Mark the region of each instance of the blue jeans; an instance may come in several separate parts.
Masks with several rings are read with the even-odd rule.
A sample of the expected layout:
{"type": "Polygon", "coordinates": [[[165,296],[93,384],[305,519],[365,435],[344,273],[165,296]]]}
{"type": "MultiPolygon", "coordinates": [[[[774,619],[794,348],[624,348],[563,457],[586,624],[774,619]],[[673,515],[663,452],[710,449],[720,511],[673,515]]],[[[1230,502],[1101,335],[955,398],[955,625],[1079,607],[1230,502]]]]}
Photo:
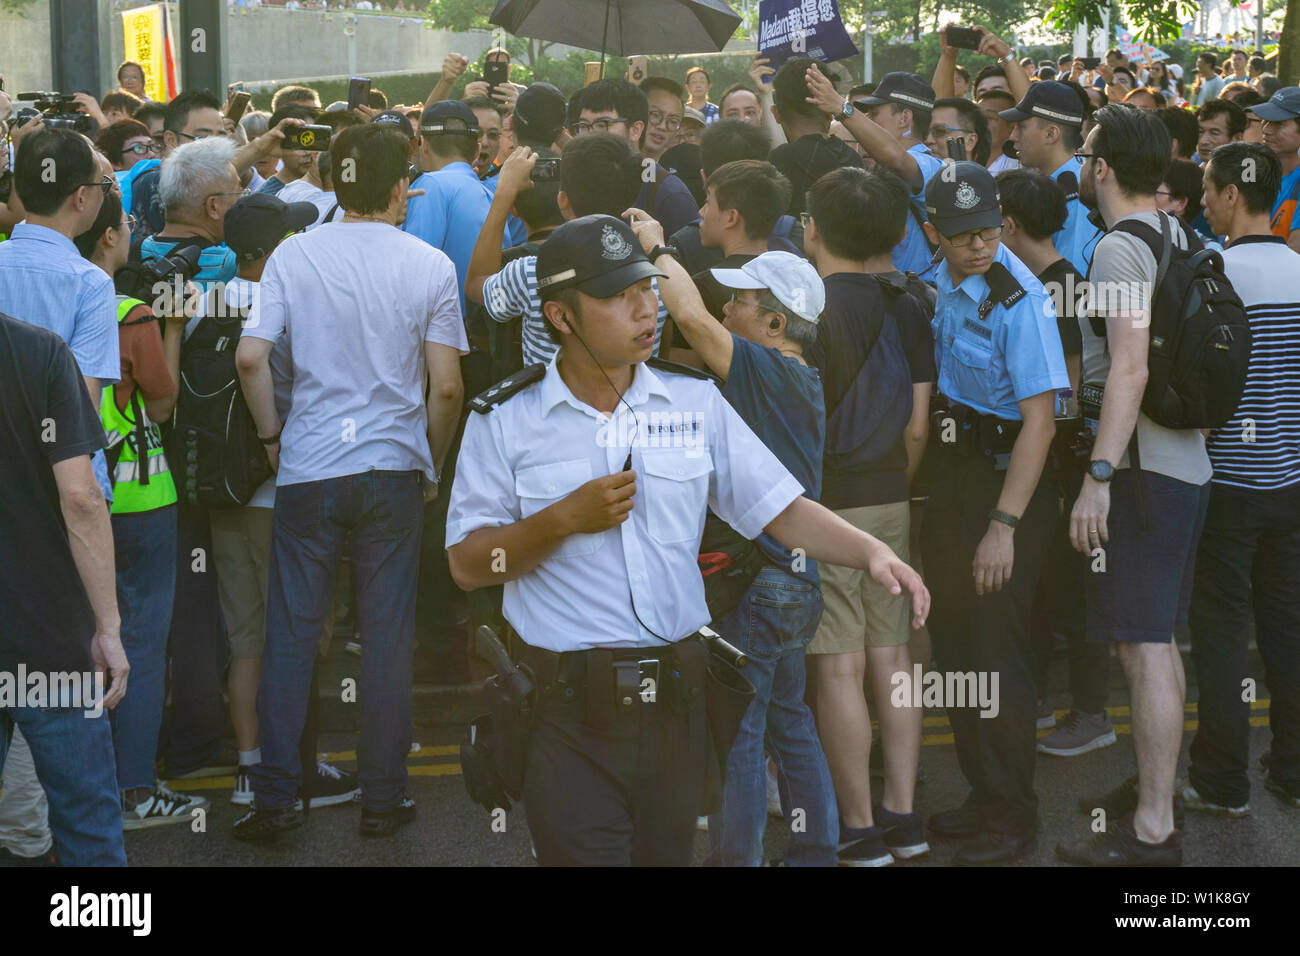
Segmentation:
{"type": "MultiPolygon", "coordinates": [[[[113,756],[112,734],[107,713],[87,718],[84,708],[39,708],[17,707],[0,709],[0,770],[4,765],[12,724],[20,727],[30,749],[37,775],[47,795],[49,823],[64,866],[126,866],[122,811],[113,756]]],[[[136,690],[132,681],[129,692],[136,690]]]]}
{"type": "Polygon", "coordinates": [[[331,612],[335,573],[346,538],[349,542],[355,594],[357,628],[364,636],[358,699],[361,709],[358,773],[365,808],[379,813],[395,809],[405,797],[406,763],[412,732],[411,700],[415,607],[423,515],[423,498],[419,472],[373,472],[277,487],[274,511],[265,643],[258,700],[262,761],[250,773],[257,808],[275,809],[293,806],[303,777],[298,745],[305,725],[312,671],[323,631],[331,612]]]}
{"type": "Polygon", "coordinates": [[[165,697],[167,638],[171,622],[176,569],[176,507],[168,506],[154,511],[111,516],[116,560],[116,588],[121,624],[121,638],[130,668],[128,692],[112,714],[113,741],[116,755],[118,785],[123,790],[154,786],[156,758],[165,697]]]}
{"type": "Polygon", "coordinates": [[[839,823],[832,781],[812,715],[805,702],[805,650],[816,631],[824,608],[821,593],[815,586],[798,580],[778,568],[762,569],[738,605],[712,627],[751,659],[743,672],[757,691],[729,755],[722,813],[709,817],[711,850],[707,866],[761,866],[762,843],[767,814],[765,743],[783,782],[782,797],[793,832],[785,860],[787,866],[835,866],[839,823]]]}

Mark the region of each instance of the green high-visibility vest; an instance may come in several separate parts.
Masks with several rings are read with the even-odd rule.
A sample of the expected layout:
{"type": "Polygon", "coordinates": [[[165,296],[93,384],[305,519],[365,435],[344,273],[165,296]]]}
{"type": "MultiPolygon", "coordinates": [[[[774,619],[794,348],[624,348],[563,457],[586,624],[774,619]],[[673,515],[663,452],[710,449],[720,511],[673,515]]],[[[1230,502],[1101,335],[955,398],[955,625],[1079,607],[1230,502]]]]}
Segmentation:
{"type": "MultiPolygon", "coordinates": [[[[100,406],[102,423],[109,441],[106,451],[110,464],[117,460],[112,472],[113,490],[112,514],[129,514],[155,510],[177,502],[178,496],[163,448],[158,426],[150,421],[139,400],[138,386],[133,392],[126,411],[119,411],[115,395],[116,385],[110,385],[103,388],[100,406]],[[145,447],[143,468],[140,459],[141,444],[145,447]]],[[[144,304],[141,300],[118,294],[117,299],[118,322],[120,326],[134,308],[144,304]]]]}

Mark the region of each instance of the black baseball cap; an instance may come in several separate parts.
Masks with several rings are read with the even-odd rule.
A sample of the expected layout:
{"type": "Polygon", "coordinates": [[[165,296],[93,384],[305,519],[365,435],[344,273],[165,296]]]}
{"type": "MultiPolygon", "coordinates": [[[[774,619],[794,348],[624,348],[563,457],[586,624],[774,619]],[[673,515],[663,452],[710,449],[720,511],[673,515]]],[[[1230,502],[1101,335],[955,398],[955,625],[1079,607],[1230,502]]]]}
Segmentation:
{"type": "Polygon", "coordinates": [[[1280,89],[1271,96],[1267,102],[1254,105],[1246,108],[1247,112],[1251,112],[1263,120],[1273,122],[1289,119],[1300,118],[1300,87],[1293,86],[1280,89]]]}
{"type": "Polygon", "coordinates": [[[320,215],[319,207],[309,202],[287,203],[268,193],[255,193],[238,200],[224,216],[224,241],[241,262],[251,262],[268,255],[280,240],[313,224],[320,215]]]}
{"type": "Polygon", "coordinates": [[[394,110],[386,110],[375,116],[370,122],[377,124],[388,124],[399,128],[408,139],[415,136],[410,120],[404,113],[394,110]]]}
{"type": "Polygon", "coordinates": [[[627,223],[608,215],[591,215],[568,221],[553,231],[540,248],[536,263],[537,288],[542,302],[554,298],[556,293],[570,287],[596,298],[609,298],[647,277],[665,277],[643,253],[639,241],[627,223]]]}
{"type": "Polygon", "coordinates": [[[911,74],[904,72],[892,72],[886,74],[875,88],[872,95],[855,100],[854,104],[868,107],[886,104],[896,104],[902,107],[916,110],[933,111],[936,96],[934,90],[928,81],[918,74],[911,74]]]}
{"type": "Polygon", "coordinates": [[[421,116],[420,132],[424,135],[465,134],[471,133],[477,136],[480,131],[477,117],[469,106],[458,100],[443,100],[427,106],[421,116]]]}
{"type": "Polygon", "coordinates": [[[521,133],[532,140],[551,142],[565,127],[566,101],[562,92],[552,84],[544,82],[535,82],[522,92],[516,101],[514,111],[514,129],[517,135],[521,133]]]}
{"type": "Polygon", "coordinates": [[[1075,90],[1064,82],[1052,80],[1032,83],[1021,102],[1014,107],[1000,111],[999,117],[1010,122],[1018,122],[1033,116],[1068,125],[1081,126],[1083,122],[1083,104],[1075,90]]]}
{"type": "Polygon", "coordinates": [[[928,219],[943,236],[950,237],[972,230],[1002,225],[1003,220],[998,190],[993,175],[981,164],[969,160],[945,164],[941,170],[932,177],[925,190],[925,206],[928,219]]]}

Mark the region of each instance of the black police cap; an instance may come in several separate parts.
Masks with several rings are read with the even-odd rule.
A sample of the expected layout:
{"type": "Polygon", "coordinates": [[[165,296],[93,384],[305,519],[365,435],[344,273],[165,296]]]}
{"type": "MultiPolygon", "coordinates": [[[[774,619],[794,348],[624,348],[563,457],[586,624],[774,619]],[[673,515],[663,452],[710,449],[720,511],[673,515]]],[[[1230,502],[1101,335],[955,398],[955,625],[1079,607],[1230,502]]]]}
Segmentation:
{"type": "Polygon", "coordinates": [[[555,298],[555,293],[573,287],[595,298],[609,298],[647,277],[663,277],[642,251],[639,241],[626,222],[607,215],[590,215],[566,222],[551,233],[542,245],[537,256],[536,271],[539,296],[544,301],[555,298]]]}
{"type": "Polygon", "coordinates": [[[928,219],[943,236],[950,237],[973,230],[999,226],[1003,221],[998,190],[993,175],[981,164],[970,161],[947,162],[940,171],[932,177],[925,190],[925,206],[928,219]]]}
{"type": "Polygon", "coordinates": [[[1083,105],[1076,91],[1064,82],[1056,81],[1039,81],[1031,84],[1022,101],[1015,106],[999,113],[1001,118],[1010,122],[1017,122],[1035,116],[1057,123],[1076,126],[1081,126],[1083,122],[1083,105]]]}

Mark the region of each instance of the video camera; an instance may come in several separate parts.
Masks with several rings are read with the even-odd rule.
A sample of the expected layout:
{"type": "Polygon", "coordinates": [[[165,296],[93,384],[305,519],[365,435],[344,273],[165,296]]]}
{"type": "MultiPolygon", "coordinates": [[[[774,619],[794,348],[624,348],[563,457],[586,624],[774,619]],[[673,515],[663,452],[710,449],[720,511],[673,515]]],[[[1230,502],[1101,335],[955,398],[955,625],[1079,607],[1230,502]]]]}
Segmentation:
{"type": "Polygon", "coordinates": [[[172,250],[168,255],[155,259],[129,263],[114,274],[116,292],[151,303],[158,298],[156,287],[160,282],[170,289],[169,294],[183,299],[185,283],[191,281],[200,271],[199,261],[203,248],[196,243],[172,250]]]}
{"type": "Polygon", "coordinates": [[[22,125],[35,115],[41,115],[47,128],[68,128],[87,135],[93,135],[94,125],[92,118],[81,110],[73,95],[54,92],[26,92],[17,94],[16,99],[20,101],[34,101],[34,108],[28,107],[15,111],[11,121],[11,125],[22,125]]]}

